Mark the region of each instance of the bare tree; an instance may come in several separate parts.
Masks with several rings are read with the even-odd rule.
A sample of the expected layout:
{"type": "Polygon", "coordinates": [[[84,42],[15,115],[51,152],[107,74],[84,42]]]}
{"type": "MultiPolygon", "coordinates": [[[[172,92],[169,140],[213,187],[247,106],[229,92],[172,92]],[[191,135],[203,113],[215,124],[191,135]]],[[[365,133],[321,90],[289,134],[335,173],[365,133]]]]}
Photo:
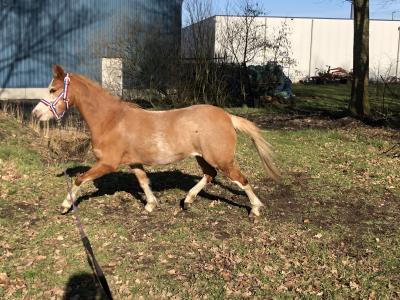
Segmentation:
{"type": "MultiPolygon", "coordinates": [[[[163,30],[158,24],[145,26],[136,19],[127,17],[119,22],[119,27],[112,41],[104,39],[101,35],[94,37],[92,45],[93,50],[97,56],[103,57],[105,51],[109,57],[121,58],[123,65],[124,98],[128,100],[135,100],[139,99],[144,100],[153,106],[152,98],[164,99],[166,101],[176,101],[176,94],[175,83],[180,65],[179,58],[180,45],[177,45],[163,30]]],[[[164,104],[159,102],[158,105],[164,104]]]]}
{"type": "Polygon", "coordinates": [[[56,46],[65,38],[73,32],[83,28],[95,22],[95,13],[85,5],[78,6],[68,0],[61,0],[57,1],[45,0],[38,1],[34,0],[2,0],[0,3],[0,34],[1,38],[0,51],[0,70],[1,78],[0,87],[6,86],[14,73],[22,62],[29,59],[38,61],[42,61],[49,57],[55,60],[66,50],[56,46]]]}
{"type": "Polygon", "coordinates": [[[187,19],[185,22],[187,25],[185,46],[189,56],[198,57],[203,57],[208,58],[211,56],[214,43],[212,36],[213,34],[213,29],[212,25],[208,20],[212,15],[212,0],[186,0],[184,3],[184,10],[186,11],[187,19]]]}
{"type": "MultiPolygon", "coordinates": [[[[291,30],[286,21],[282,22],[281,26],[277,28],[273,28],[272,33],[268,38],[269,43],[265,43],[265,47],[266,47],[265,51],[270,51],[272,54],[272,61],[278,64],[285,66],[290,66],[295,64],[295,60],[292,57],[292,45],[290,39],[291,30]]],[[[271,61],[266,56],[265,57],[266,61],[271,61]]]]}
{"type": "Polygon", "coordinates": [[[255,58],[266,46],[266,41],[263,32],[265,24],[256,24],[256,18],[264,13],[259,7],[257,3],[255,3],[251,0],[243,0],[237,13],[240,17],[234,17],[226,16],[223,29],[221,32],[220,43],[224,52],[233,59],[233,61],[241,66],[240,71],[240,75],[241,95],[242,93],[244,103],[250,106],[254,106],[254,97],[250,83],[249,73],[246,65],[255,58]]]}
{"type": "Polygon", "coordinates": [[[212,17],[212,0],[186,0],[184,8],[189,19],[185,22],[188,24],[183,33],[184,57],[184,68],[193,69],[194,76],[190,80],[193,82],[186,82],[186,86],[192,95],[194,103],[202,102],[203,103],[214,103],[222,105],[224,98],[224,81],[218,76],[220,68],[217,64],[217,60],[213,57],[214,53],[215,39],[215,23],[212,17]]]}
{"type": "Polygon", "coordinates": [[[266,58],[266,52],[272,53],[272,57],[267,60],[280,64],[293,64],[293,60],[290,57],[290,53],[291,45],[288,37],[290,32],[289,28],[285,22],[279,29],[274,28],[273,33],[267,35],[267,25],[259,17],[263,15],[264,11],[258,4],[252,0],[240,0],[238,8],[235,13],[238,17],[227,14],[219,33],[219,42],[221,49],[232,61],[240,66],[240,78],[241,92],[244,103],[250,106],[254,106],[254,94],[250,82],[248,64],[252,62],[264,52],[264,58],[266,58]]]}
{"type": "Polygon", "coordinates": [[[235,13],[239,17],[232,17],[227,13],[224,22],[223,27],[220,33],[219,41],[226,54],[231,57],[234,62],[243,66],[245,66],[255,58],[265,47],[269,47],[269,44],[265,37],[266,24],[262,23],[257,23],[256,21],[259,16],[263,15],[263,10],[252,0],[241,0],[235,13]]]}

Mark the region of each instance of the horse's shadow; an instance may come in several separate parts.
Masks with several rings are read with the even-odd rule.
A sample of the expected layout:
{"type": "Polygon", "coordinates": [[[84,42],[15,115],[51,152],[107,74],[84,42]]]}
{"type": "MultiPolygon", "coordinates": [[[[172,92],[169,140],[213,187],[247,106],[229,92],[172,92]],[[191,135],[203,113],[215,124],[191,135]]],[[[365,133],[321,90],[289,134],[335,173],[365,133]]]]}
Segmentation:
{"type": "MultiPolygon", "coordinates": [[[[118,192],[127,192],[144,204],[146,202],[139,184],[134,173],[120,171],[105,175],[93,181],[97,191],[79,197],[76,202],[78,206],[82,201],[86,201],[92,198],[99,197],[106,195],[113,195],[118,192]]],[[[184,173],[178,170],[171,171],[160,171],[151,173],[147,173],[151,183],[152,192],[159,192],[174,189],[178,189],[187,192],[201,179],[200,177],[184,173]]],[[[210,201],[218,200],[232,206],[246,209],[250,212],[250,207],[246,205],[240,204],[225,198],[219,195],[214,195],[202,190],[198,195],[210,201]]],[[[85,172],[91,168],[87,166],[77,166],[66,170],[67,175],[72,177],[85,172]]],[[[224,184],[217,180],[214,180],[213,183],[218,185],[235,195],[243,196],[245,193],[232,188],[224,184]]],[[[179,199],[180,205],[183,209],[184,199],[179,199]]]]}

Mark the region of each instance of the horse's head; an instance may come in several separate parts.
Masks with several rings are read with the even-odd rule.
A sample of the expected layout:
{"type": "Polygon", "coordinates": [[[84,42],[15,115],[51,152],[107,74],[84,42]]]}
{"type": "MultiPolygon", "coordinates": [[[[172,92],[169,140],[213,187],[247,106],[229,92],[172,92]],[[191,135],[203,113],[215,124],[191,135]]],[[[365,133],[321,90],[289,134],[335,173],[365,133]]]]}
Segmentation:
{"type": "Polygon", "coordinates": [[[48,90],[48,95],[37,104],[31,113],[41,121],[47,121],[54,118],[58,120],[62,118],[64,114],[73,104],[72,98],[69,92],[69,88],[70,80],[69,74],[65,73],[61,66],[57,65],[53,65],[53,78],[49,85],[48,90]]]}

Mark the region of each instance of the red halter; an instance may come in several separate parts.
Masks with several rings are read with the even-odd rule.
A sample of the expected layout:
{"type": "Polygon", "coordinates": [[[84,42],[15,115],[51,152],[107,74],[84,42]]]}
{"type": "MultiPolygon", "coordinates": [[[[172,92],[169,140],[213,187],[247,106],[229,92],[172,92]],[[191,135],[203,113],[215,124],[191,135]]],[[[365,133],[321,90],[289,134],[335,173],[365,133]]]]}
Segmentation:
{"type": "Polygon", "coordinates": [[[70,78],[68,72],[66,76],[64,79],[64,89],[62,93],[58,96],[54,102],[49,101],[45,99],[42,99],[39,101],[49,107],[50,110],[53,114],[57,120],[59,120],[63,117],[65,113],[69,108],[68,88],[70,82],[70,78]],[[62,98],[66,106],[66,109],[60,114],[58,113],[56,109],[56,105],[59,101],[62,98]]]}

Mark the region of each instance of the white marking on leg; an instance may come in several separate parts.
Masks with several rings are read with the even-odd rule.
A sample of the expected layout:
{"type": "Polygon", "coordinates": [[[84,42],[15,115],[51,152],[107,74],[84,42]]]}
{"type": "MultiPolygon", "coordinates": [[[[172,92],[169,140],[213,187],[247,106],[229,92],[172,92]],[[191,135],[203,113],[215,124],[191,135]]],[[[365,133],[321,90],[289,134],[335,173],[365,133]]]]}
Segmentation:
{"type": "Polygon", "coordinates": [[[143,167],[139,166],[132,165],[133,171],[138,180],[140,185],[146,196],[146,201],[145,210],[152,213],[153,209],[158,205],[157,200],[152,191],[150,187],[150,182],[145,172],[142,168],[143,167]]]}
{"type": "Polygon", "coordinates": [[[146,196],[146,202],[147,202],[145,206],[146,211],[151,212],[152,212],[155,207],[156,207],[158,203],[156,198],[153,193],[149,185],[150,184],[144,184],[143,183],[142,188],[146,196]]]}
{"type": "Polygon", "coordinates": [[[186,197],[184,202],[187,203],[193,203],[194,199],[197,195],[204,187],[207,183],[207,177],[204,175],[202,179],[191,189],[186,197]]]}
{"type": "Polygon", "coordinates": [[[252,205],[255,206],[259,207],[264,206],[263,204],[255,194],[253,191],[252,186],[251,188],[250,184],[249,184],[244,187],[244,190],[249,198],[252,205]]]}
{"type": "Polygon", "coordinates": [[[238,181],[232,181],[239,186],[242,190],[244,190],[244,186],[238,181]]]}
{"type": "Polygon", "coordinates": [[[244,190],[249,199],[252,206],[251,212],[255,215],[258,216],[260,215],[259,208],[263,206],[265,206],[264,205],[255,194],[250,184],[248,184],[245,186],[243,186],[240,182],[236,181],[234,181],[240,188],[244,190]]]}
{"type": "Polygon", "coordinates": [[[73,202],[76,201],[77,197],[77,193],[78,194],[80,190],[80,186],[73,184],[73,185],[70,192],[68,192],[64,200],[61,205],[63,209],[63,213],[64,212],[68,211],[71,207],[73,202]]]}

